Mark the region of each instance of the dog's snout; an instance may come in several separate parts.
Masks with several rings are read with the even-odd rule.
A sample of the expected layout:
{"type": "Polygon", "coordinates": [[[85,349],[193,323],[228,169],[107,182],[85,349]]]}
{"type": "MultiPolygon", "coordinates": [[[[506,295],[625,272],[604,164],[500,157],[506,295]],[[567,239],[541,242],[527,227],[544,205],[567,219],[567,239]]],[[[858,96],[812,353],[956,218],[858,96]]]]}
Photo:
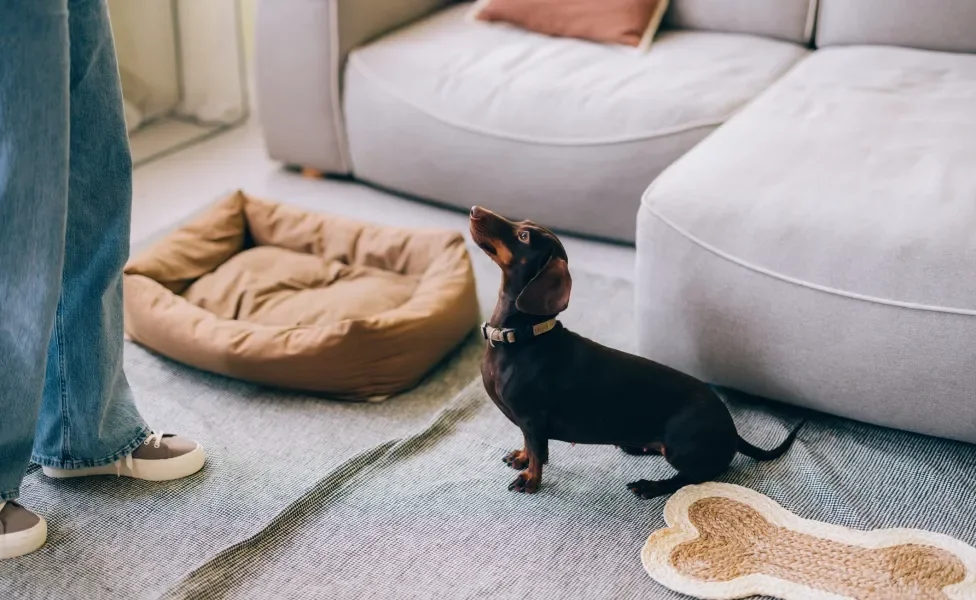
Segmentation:
{"type": "Polygon", "coordinates": [[[483,210],[477,206],[473,206],[470,211],[470,218],[476,220],[480,218],[483,214],[483,210]]]}

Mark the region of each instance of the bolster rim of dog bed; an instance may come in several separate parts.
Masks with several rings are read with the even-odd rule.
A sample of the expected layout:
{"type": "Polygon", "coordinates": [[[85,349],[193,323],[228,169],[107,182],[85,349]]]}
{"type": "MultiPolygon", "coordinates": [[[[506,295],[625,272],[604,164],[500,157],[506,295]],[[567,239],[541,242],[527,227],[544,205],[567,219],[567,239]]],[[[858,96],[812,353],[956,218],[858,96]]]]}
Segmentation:
{"type": "Polygon", "coordinates": [[[322,393],[345,399],[378,399],[411,388],[477,325],[479,315],[473,272],[463,238],[458,232],[380,226],[257,199],[238,191],[132,259],[124,270],[125,330],[131,339],[167,357],[207,371],[262,384],[322,393]],[[365,268],[382,269],[417,278],[416,288],[404,304],[376,314],[322,325],[273,326],[219,316],[187,300],[186,293],[194,283],[243,251],[265,245],[365,268]]]}

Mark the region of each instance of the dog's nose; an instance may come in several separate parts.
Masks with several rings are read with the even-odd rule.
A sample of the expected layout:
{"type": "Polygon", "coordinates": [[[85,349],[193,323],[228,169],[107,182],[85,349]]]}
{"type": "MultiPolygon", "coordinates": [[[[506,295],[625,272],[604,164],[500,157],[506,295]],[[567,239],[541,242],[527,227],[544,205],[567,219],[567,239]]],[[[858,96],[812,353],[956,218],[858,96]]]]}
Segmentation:
{"type": "Polygon", "coordinates": [[[476,220],[480,218],[484,214],[481,208],[477,206],[473,206],[470,211],[470,218],[476,220]]]}

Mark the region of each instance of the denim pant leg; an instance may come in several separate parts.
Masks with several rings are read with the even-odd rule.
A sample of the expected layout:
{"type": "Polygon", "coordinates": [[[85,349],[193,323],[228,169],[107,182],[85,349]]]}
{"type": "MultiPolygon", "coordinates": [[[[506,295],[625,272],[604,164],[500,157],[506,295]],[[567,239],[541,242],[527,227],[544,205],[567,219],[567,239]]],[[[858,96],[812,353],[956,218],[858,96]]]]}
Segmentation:
{"type": "Polygon", "coordinates": [[[116,58],[105,0],[68,0],[68,27],[70,55],[69,76],[69,158],[65,247],[61,291],[48,352],[43,398],[31,460],[40,464],[66,469],[89,467],[111,463],[132,452],[148,436],[148,429],[136,408],[123,369],[122,270],[128,257],[132,194],[131,165],[116,58]]]}
{"type": "Polygon", "coordinates": [[[31,454],[44,383],[46,357],[60,292],[68,192],[68,82],[69,60],[66,0],[0,0],[0,501],[16,498],[31,454]]]}

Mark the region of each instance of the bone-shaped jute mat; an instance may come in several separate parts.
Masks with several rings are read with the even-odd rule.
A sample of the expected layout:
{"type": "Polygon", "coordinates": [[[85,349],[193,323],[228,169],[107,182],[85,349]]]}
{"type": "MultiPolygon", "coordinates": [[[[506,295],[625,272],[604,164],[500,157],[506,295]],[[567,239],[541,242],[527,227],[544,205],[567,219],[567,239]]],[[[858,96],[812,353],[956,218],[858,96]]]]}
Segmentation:
{"type": "Polygon", "coordinates": [[[883,529],[863,531],[800,518],[767,497],[748,488],[722,483],[708,483],[682,488],[667,501],[664,517],[668,527],[652,533],[641,552],[642,564],[653,579],[675,591],[706,599],[731,599],[763,594],[787,600],[828,599],[886,600],[903,599],[976,599],[976,549],[946,535],[915,529],[883,529]]]}

